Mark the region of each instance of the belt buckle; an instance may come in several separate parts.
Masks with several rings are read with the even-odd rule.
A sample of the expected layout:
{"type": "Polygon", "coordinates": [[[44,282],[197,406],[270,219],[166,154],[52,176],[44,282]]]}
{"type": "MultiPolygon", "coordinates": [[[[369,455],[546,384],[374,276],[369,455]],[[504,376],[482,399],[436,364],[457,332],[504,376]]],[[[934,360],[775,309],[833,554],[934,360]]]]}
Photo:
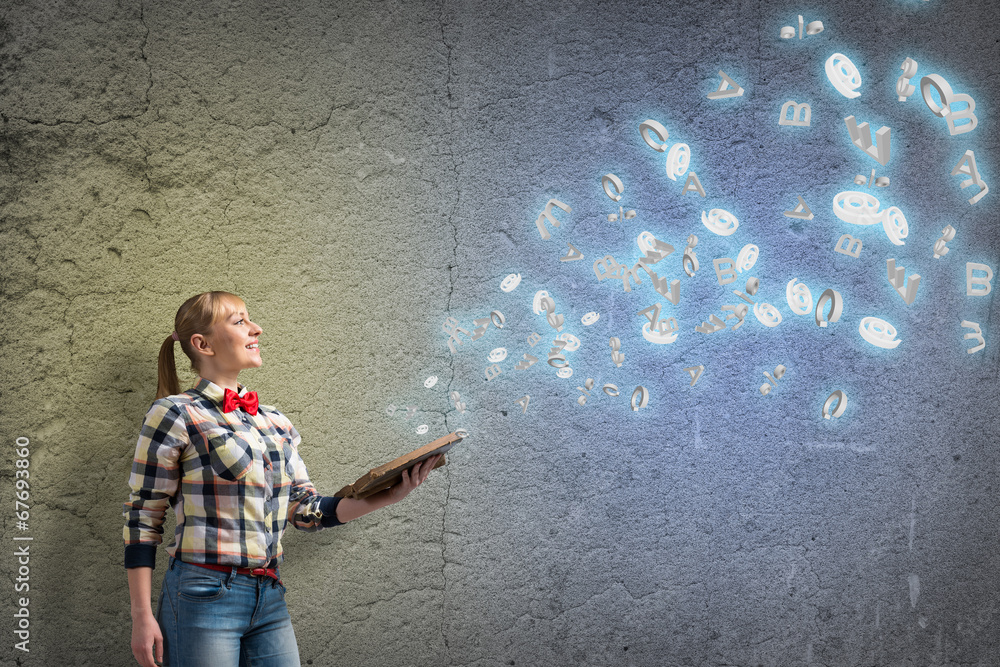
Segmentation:
{"type": "Polygon", "coordinates": [[[251,570],[251,575],[256,576],[269,576],[266,568],[256,568],[251,570]]]}

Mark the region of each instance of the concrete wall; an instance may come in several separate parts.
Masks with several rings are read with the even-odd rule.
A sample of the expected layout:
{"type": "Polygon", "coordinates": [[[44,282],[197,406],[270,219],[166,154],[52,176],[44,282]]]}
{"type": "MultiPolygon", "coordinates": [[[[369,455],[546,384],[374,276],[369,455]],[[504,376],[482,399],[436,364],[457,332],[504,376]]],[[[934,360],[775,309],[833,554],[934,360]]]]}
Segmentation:
{"type": "MultiPolygon", "coordinates": [[[[302,455],[318,488],[330,493],[376,464],[460,427],[470,432],[445,467],[402,503],[321,534],[286,532],[283,574],[304,665],[373,665],[997,665],[1000,652],[998,497],[998,311],[994,296],[966,296],[966,262],[983,263],[1000,275],[996,191],[973,206],[952,167],[971,149],[983,179],[997,191],[999,6],[991,0],[826,0],[807,5],[783,2],[363,2],[30,0],[0,8],[0,276],[0,407],[3,558],[2,665],[130,666],[130,617],[120,538],[131,458],[143,415],[156,393],[156,354],[185,298],[212,288],[238,293],[262,328],[263,367],[240,378],[290,417],[303,435],[302,455]],[[740,298],[716,280],[712,259],[735,256],[749,242],[759,247],[757,300],[776,305],[784,320],[772,330],[749,314],[740,329],[704,334],[694,328],[740,298]],[[977,128],[954,137],[916,93],[900,103],[894,89],[906,56],[920,63],[917,78],[936,72],[976,101],[977,128]],[[608,254],[629,265],[641,256],[634,240],[645,229],[677,250],[654,269],[682,285],[679,305],[662,300],[650,286],[596,280],[592,262],[608,254]],[[833,196],[857,188],[905,212],[909,235],[898,247],[876,226],[850,226],[832,214],[833,196]],[[705,198],[666,178],[664,156],[645,145],[637,128],[651,117],[689,147],[705,198]],[[563,380],[545,361],[553,330],[530,303],[536,290],[547,289],[581,347],[567,356],[575,375],[563,380]],[[788,308],[784,287],[793,278],[843,295],[843,316],[825,329],[788,308]],[[15,650],[17,546],[30,543],[30,654],[15,650]],[[851,144],[843,118],[891,127],[891,161],[883,167],[851,144]],[[13,509],[16,437],[30,439],[30,522],[19,531],[13,509]],[[675,344],[645,342],[636,312],[657,302],[681,327],[675,344]],[[844,98],[826,77],[823,64],[835,51],[847,55],[863,75],[859,99],[844,98]],[[494,309],[507,323],[449,353],[441,323],[453,316],[466,330],[494,309]],[[865,316],[884,317],[903,341],[894,351],[873,347],[857,333],[865,316]],[[907,306],[885,278],[887,258],[922,278],[915,301],[907,306]],[[701,223],[701,211],[721,207],[740,219],[736,234],[718,237],[701,223]],[[573,207],[543,241],[534,221],[550,197],[573,207]],[[779,109],[786,100],[811,103],[810,127],[779,126],[779,109]],[[800,13],[826,30],[800,40],[778,38],[800,13]],[[688,234],[697,234],[700,269],[691,279],[680,268],[688,234]],[[843,417],[823,420],[822,403],[837,388],[850,397],[843,417]],[[722,69],[746,90],[741,97],[711,100],[722,69]],[[962,319],[981,324],[986,348],[968,355],[962,319]],[[604,196],[600,177],[612,171],[626,184],[621,203],[604,196]],[[948,255],[934,260],[932,249],[946,223],[958,229],[948,255]],[[864,240],[858,259],[832,250],[846,232],[864,240]],[[870,190],[852,181],[874,168],[892,184],[870,190]],[[800,195],[816,215],[809,222],[784,216],[800,195]],[[757,389],[778,363],[788,370],[768,397],[757,389]],[[488,353],[506,347],[500,375],[487,382],[488,353]],[[639,384],[649,390],[648,406],[632,412],[628,399],[639,384]],[[581,262],[560,262],[569,242],[585,255],[581,262]],[[515,292],[498,289],[509,272],[523,276],[515,292]],[[621,339],[622,367],[611,363],[611,336],[621,339]],[[576,400],[587,377],[597,382],[583,407],[576,400]],[[541,360],[527,371],[513,368],[526,352],[541,360]],[[608,223],[620,204],[636,218],[608,223]],[[693,388],[685,367],[706,367],[693,388]],[[447,397],[452,390],[468,405],[462,414],[447,397]],[[588,310],[602,313],[597,324],[580,324],[588,310]]],[[[161,551],[153,583],[157,592],[167,556],[161,551]]]]}

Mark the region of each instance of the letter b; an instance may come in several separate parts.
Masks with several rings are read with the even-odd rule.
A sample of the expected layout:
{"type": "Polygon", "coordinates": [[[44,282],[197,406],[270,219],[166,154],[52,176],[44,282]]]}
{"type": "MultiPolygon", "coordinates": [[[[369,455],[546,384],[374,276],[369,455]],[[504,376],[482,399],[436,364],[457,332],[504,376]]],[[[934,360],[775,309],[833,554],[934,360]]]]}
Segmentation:
{"type": "Polygon", "coordinates": [[[967,296],[985,296],[990,294],[992,287],[990,282],[993,276],[993,272],[988,265],[970,262],[967,262],[966,267],[967,291],[967,296]],[[984,276],[974,276],[973,271],[983,271],[987,274],[984,276]],[[982,289],[976,287],[982,285],[982,289]]]}

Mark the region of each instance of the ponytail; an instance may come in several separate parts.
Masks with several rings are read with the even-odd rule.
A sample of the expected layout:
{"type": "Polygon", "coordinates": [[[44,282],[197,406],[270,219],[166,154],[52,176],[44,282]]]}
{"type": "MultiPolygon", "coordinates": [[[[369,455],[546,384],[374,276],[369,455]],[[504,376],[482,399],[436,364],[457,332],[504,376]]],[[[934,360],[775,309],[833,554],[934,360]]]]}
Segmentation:
{"type": "Polygon", "coordinates": [[[161,344],[158,360],[158,383],[156,399],[181,393],[180,382],[176,371],[174,347],[175,341],[179,342],[184,353],[191,362],[191,370],[198,374],[197,359],[190,342],[192,336],[197,333],[207,336],[211,335],[214,325],[233,310],[246,309],[245,304],[238,296],[225,291],[213,291],[199,294],[190,298],[181,305],[176,314],[174,332],[161,344]]]}
{"type": "Polygon", "coordinates": [[[175,341],[171,334],[161,345],[158,360],[158,383],[157,392],[155,398],[157,400],[164,397],[180,393],[180,384],[175,365],[174,345],[175,341]]]}

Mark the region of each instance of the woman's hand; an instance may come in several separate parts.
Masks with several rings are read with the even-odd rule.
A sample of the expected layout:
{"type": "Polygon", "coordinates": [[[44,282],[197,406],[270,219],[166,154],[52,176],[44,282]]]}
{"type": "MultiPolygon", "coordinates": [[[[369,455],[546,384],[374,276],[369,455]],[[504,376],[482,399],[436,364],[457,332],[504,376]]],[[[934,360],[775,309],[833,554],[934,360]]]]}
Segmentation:
{"type": "Polygon", "coordinates": [[[438,463],[444,455],[438,454],[403,471],[400,482],[389,488],[362,499],[346,498],[339,499],[336,509],[336,517],[340,522],[345,523],[382,507],[398,502],[404,498],[415,488],[425,481],[430,472],[438,463]]]}
{"type": "Polygon", "coordinates": [[[443,457],[443,454],[438,454],[421,462],[402,472],[401,481],[387,490],[390,504],[398,502],[404,498],[414,489],[426,480],[429,474],[443,457]]]}
{"type": "Polygon", "coordinates": [[[134,657],[142,667],[155,667],[163,662],[163,637],[156,618],[150,612],[133,619],[131,646],[134,657]],[[154,662],[154,650],[156,658],[154,662]]]}

